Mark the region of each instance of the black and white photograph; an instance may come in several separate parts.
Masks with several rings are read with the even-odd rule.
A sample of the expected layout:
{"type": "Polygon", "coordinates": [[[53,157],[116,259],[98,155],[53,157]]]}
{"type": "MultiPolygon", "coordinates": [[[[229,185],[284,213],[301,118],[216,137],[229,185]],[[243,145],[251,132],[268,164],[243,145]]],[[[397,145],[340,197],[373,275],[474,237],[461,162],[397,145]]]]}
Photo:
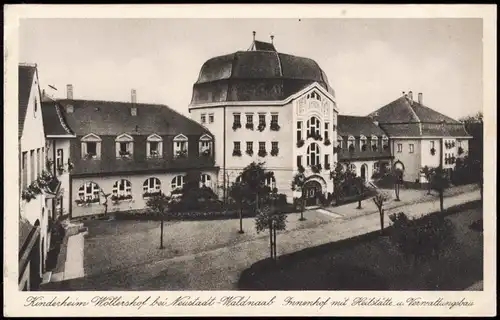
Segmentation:
{"type": "Polygon", "coordinates": [[[324,306],[400,306],[393,298],[372,298],[368,293],[416,294],[404,298],[405,306],[450,305],[465,308],[473,303],[462,294],[484,293],[486,283],[485,266],[489,247],[496,255],[495,234],[482,233],[496,217],[496,187],[492,180],[496,158],[496,101],[485,94],[485,87],[496,89],[496,83],[485,82],[485,23],[481,17],[349,17],[349,11],[338,9],[339,17],[286,16],[263,17],[145,16],[36,16],[17,20],[17,46],[8,53],[18,58],[8,66],[13,100],[4,105],[9,114],[17,114],[17,143],[5,132],[5,139],[11,140],[13,165],[4,168],[12,179],[5,199],[12,203],[8,230],[18,229],[17,269],[8,269],[17,291],[30,294],[22,303],[25,307],[86,306],[83,296],[68,294],[100,292],[101,298],[88,298],[88,305],[124,305],[135,296],[105,298],[106,292],[149,292],[144,306],[269,306],[280,308],[324,306]],[[422,298],[420,292],[456,292],[458,298],[422,298]],[[346,298],[323,296],[318,292],[347,292],[346,298]],[[253,297],[250,293],[283,292],[283,296],[253,297]],[[310,292],[312,299],[294,297],[291,292],[310,292]],[[172,298],[160,298],[160,292],[174,292],[172,298]],[[207,299],[191,293],[208,290],[207,299]],[[236,291],[218,297],[219,292],[236,291]]]}

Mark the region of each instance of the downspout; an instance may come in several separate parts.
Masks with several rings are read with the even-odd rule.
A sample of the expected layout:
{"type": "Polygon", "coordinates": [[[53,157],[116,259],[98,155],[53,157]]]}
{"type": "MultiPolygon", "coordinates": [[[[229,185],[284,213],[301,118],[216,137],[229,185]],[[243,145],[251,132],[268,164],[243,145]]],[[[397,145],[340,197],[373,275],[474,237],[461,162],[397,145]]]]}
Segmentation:
{"type": "MultiPolygon", "coordinates": [[[[56,177],[56,147],[55,140],[54,138],[52,142],[53,152],[53,169],[52,167],[53,172],[53,176],[56,177]]],[[[55,212],[56,204],[57,200],[53,199],[52,202],[52,216],[54,216],[55,212]]]]}

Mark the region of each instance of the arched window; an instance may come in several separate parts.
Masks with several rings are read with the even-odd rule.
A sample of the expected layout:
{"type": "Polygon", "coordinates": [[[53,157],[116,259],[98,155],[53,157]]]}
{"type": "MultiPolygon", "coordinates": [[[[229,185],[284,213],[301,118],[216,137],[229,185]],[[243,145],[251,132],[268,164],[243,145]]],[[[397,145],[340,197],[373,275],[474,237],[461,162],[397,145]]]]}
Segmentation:
{"type": "Polygon", "coordinates": [[[266,176],[266,180],[265,183],[267,187],[271,188],[271,190],[275,188],[276,188],[276,180],[274,176],[268,176],[267,178],[266,176]]]}
{"type": "Polygon", "coordinates": [[[179,175],[175,177],[174,177],[171,182],[171,189],[174,190],[181,188],[184,186],[185,182],[184,176],[179,175]]]}
{"type": "Polygon", "coordinates": [[[307,135],[308,139],[310,137],[319,136],[321,127],[320,124],[320,122],[318,118],[313,116],[307,122],[307,135]]]}
{"type": "Polygon", "coordinates": [[[321,96],[315,91],[311,92],[311,93],[307,95],[307,99],[312,99],[321,101],[321,96]]]}
{"type": "Polygon", "coordinates": [[[151,177],[144,181],[143,186],[143,196],[149,196],[153,195],[158,194],[161,192],[161,183],[159,179],[154,177],[151,177]]]}
{"type": "Polygon", "coordinates": [[[367,140],[366,136],[362,135],[360,135],[360,150],[362,151],[366,151],[367,147],[367,140]]]}
{"type": "Polygon", "coordinates": [[[350,168],[349,168],[351,172],[357,173],[356,172],[356,165],[354,164],[350,164],[350,168]]]}
{"type": "Polygon", "coordinates": [[[314,143],[311,143],[307,149],[307,165],[310,166],[316,165],[320,163],[320,152],[318,144],[314,143]]]}
{"type": "Polygon", "coordinates": [[[122,180],[119,180],[114,183],[112,191],[112,195],[117,197],[122,196],[130,196],[132,195],[131,188],[131,183],[130,181],[125,179],[120,179],[122,180]]]}
{"type": "Polygon", "coordinates": [[[95,202],[99,202],[100,194],[100,189],[98,185],[96,183],[92,182],[86,182],[79,188],[78,195],[80,199],[80,200],[85,201],[95,202]]]}
{"type": "Polygon", "coordinates": [[[211,176],[207,174],[201,174],[200,179],[200,187],[205,187],[212,188],[212,185],[211,176]]]}

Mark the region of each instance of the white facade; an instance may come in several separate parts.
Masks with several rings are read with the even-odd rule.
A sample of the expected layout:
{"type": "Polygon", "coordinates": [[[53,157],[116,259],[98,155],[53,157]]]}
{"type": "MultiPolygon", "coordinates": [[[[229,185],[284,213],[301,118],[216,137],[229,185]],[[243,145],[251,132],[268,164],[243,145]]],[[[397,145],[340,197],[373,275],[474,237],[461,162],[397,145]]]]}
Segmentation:
{"type": "MultiPolygon", "coordinates": [[[[46,144],[45,139],[41,107],[41,98],[39,88],[38,79],[36,72],[32,82],[22,133],[19,141],[20,161],[20,191],[22,191],[40,176],[45,167],[45,156],[46,152],[45,147],[46,144]]],[[[48,231],[48,214],[45,196],[42,192],[36,198],[29,201],[23,200],[20,195],[20,215],[25,218],[33,225],[39,225],[40,229],[40,255],[43,259],[40,268],[40,275],[43,271],[45,262],[50,245],[50,235],[48,231]]]]}
{"type": "Polygon", "coordinates": [[[252,162],[265,162],[265,169],[274,172],[275,180],[273,185],[291,201],[295,195],[291,189],[291,182],[294,176],[298,171],[298,160],[305,169],[305,174],[309,179],[318,181],[324,194],[333,191],[333,185],[329,177],[329,171],[324,169],[326,159],[331,167],[337,161],[336,156],[333,152],[333,143],[337,138],[336,128],[338,111],[336,107],[334,97],[318,84],[314,83],[306,88],[282,101],[260,102],[239,102],[191,106],[190,111],[191,117],[211,131],[215,138],[216,166],[220,166],[221,170],[218,178],[220,186],[228,186],[235,181],[244,168],[252,162]],[[322,138],[321,142],[307,136],[310,130],[316,130],[322,138]],[[323,168],[319,173],[314,173],[311,168],[311,164],[320,163],[323,168]],[[272,119],[277,120],[279,130],[271,130],[272,119]],[[297,131],[301,131],[302,146],[298,147],[298,135],[297,131]],[[266,154],[259,155],[259,147],[265,147],[266,154]],[[264,120],[265,126],[259,130],[260,120],[264,120]],[[239,118],[241,127],[233,127],[239,118]],[[325,136],[330,140],[330,145],[325,145],[325,136]],[[271,154],[273,147],[277,147],[277,154],[271,154]],[[246,127],[250,120],[253,125],[253,129],[246,127]],[[249,154],[247,150],[250,145],[253,153],[249,154]]]}
{"type": "Polygon", "coordinates": [[[69,138],[53,138],[47,137],[46,151],[47,159],[52,164],[51,173],[55,175],[60,182],[59,197],[55,199],[55,208],[51,208],[48,210],[55,210],[52,216],[55,217],[63,216],[68,214],[71,203],[69,194],[70,186],[70,171],[71,167],[70,158],[70,142],[69,138]]]}

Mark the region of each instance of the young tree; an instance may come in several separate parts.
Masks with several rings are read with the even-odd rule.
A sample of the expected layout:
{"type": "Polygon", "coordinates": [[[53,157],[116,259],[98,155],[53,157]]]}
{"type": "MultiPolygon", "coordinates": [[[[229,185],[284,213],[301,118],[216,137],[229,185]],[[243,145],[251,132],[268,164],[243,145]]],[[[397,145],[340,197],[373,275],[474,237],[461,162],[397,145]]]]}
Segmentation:
{"type": "Polygon", "coordinates": [[[334,190],[334,196],[336,203],[337,204],[338,204],[343,195],[343,187],[345,180],[345,173],[343,165],[337,162],[334,169],[330,173],[330,178],[333,182],[334,190]]]}
{"type": "Polygon", "coordinates": [[[168,210],[170,203],[170,198],[165,195],[165,194],[161,193],[153,196],[148,199],[146,204],[150,211],[154,214],[160,217],[161,222],[160,229],[160,249],[163,249],[163,237],[164,221],[166,217],[167,219],[168,210]]]}
{"type": "Polygon", "coordinates": [[[358,205],[357,209],[362,209],[362,204],[363,196],[365,192],[365,182],[363,178],[359,177],[355,177],[353,180],[358,194],[358,205]]]}
{"type": "Polygon", "coordinates": [[[270,248],[270,259],[276,260],[277,256],[276,243],[278,230],[286,230],[286,220],[287,216],[278,212],[275,206],[266,205],[263,209],[259,211],[258,215],[256,217],[256,228],[257,234],[267,229],[269,230],[270,248]]]}
{"type": "Polygon", "coordinates": [[[444,170],[441,165],[433,170],[433,173],[431,179],[431,188],[436,191],[437,191],[439,195],[440,205],[440,211],[444,211],[444,192],[449,186],[449,180],[445,170],[444,170]]]}
{"type": "Polygon", "coordinates": [[[293,191],[297,191],[301,193],[301,195],[299,199],[300,201],[300,210],[301,216],[299,220],[302,221],[306,220],[303,215],[305,204],[305,200],[304,187],[306,179],[304,174],[300,172],[298,172],[293,178],[291,188],[293,191]]]}
{"type": "Polygon", "coordinates": [[[399,195],[400,193],[400,187],[403,181],[403,172],[402,170],[398,168],[394,168],[392,172],[392,174],[394,182],[395,194],[396,196],[395,201],[400,201],[399,195]]]}
{"type": "Polygon", "coordinates": [[[111,195],[111,193],[106,193],[101,189],[100,191],[102,196],[103,196],[105,200],[104,201],[102,204],[103,204],[105,210],[104,215],[107,216],[108,210],[108,199],[111,195]]]}
{"type": "MultiPolygon", "coordinates": [[[[257,162],[253,162],[244,168],[241,174],[241,179],[242,183],[246,186],[246,190],[249,191],[245,194],[247,198],[248,197],[253,198],[255,202],[255,211],[258,211],[260,202],[262,197],[268,195],[271,190],[266,184],[266,180],[273,178],[273,173],[265,170],[263,162],[255,163],[257,162]]],[[[252,201],[250,198],[248,202],[252,201]]]]}
{"type": "Polygon", "coordinates": [[[239,216],[240,228],[238,232],[242,235],[244,233],[242,224],[243,214],[243,209],[245,198],[245,194],[247,194],[246,186],[244,185],[242,181],[237,181],[239,182],[234,182],[230,187],[228,191],[228,195],[238,204],[239,212],[239,216]]]}
{"type": "Polygon", "coordinates": [[[434,168],[426,166],[425,165],[422,169],[421,167],[421,173],[424,174],[425,177],[427,181],[428,187],[428,193],[426,194],[430,195],[431,193],[431,186],[430,182],[432,177],[434,168]]]}
{"type": "Polygon", "coordinates": [[[377,192],[377,193],[373,199],[374,202],[379,212],[380,216],[381,229],[381,233],[383,233],[384,229],[384,211],[383,207],[384,203],[388,201],[390,197],[387,193],[383,192],[377,192]]]}

